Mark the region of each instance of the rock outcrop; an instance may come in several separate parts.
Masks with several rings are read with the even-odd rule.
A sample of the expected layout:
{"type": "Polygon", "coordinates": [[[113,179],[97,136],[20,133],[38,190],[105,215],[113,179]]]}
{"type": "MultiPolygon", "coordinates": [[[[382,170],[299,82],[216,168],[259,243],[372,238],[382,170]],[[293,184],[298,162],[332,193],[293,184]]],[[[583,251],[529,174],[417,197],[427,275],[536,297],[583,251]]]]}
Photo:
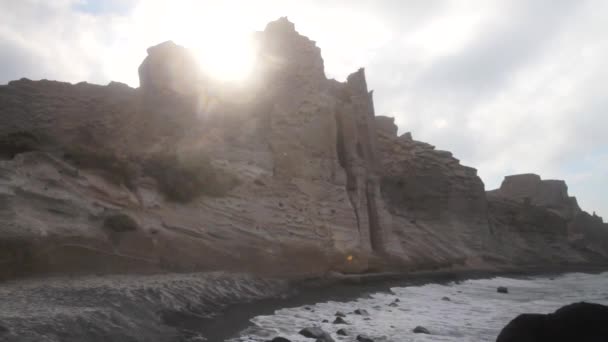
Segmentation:
{"type": "Polygon", "coordinates": [[[608,327],[606,323],[608,320],[608,307],[600,304],[580,302],[568,305],[561,308],[550,314],[523,314],[518,316],[505,326],[497,338],[497,342],[546,341],[600,341],[605,340],[608,335],[608,327]]]}
{"type": "Polygon", "coordinates": [[[515,249],[503,244],[501,253],[510,256],[509,259],[529,263],[533,261],[558,262],[566,263],[575,260],[601,260],[605,258],[608,245],[608,231],[601,218],[590,215],[580,208],[575,197],[569,196],[566,183],[561,180],[542,180],[540,176],[533,174],[506,176],[499,189],[488,191],[488,201],[491,215],[490,224],[492,231],[506,239],[507,234],[525,244],[515,249]]]}
{"type": "Polygon", "coordinates": [[[581,210],[575,197],[568,196],[568,189],[566,183],[562,180],[541,180],[540,176],[533,174],[519,174],[505,177],[504,181],[499,189],[489,192],[494,195],[520,202],[525,205],[532,205],[542,207],[552,211],[565,218],[572,218],[581,210]]]}
{"type": "Polygon", "coordinates": [[[501,189],[486,194],[475,169],[461,165],[451,153],[412,139],[410,132],[399,136],[393,119],[374,115],[373,93],[368,89],[363,68],[341,82],[326,78],[321,53],[315,42],[299,34],[286,18],[280,18],[255,35],[260,53],[251,88],[231,88],[206,77],[188,50],[169,41],[151,48],[139,69],[140,86],[137,90],[115,82],[105,86],[26,80],[14,81],[0,88],[0,259],[2,276],[38,273],[95,272],[148,272],[210,270],[242,270],[286,276],[319,275],[329,271],[354,272],[393,269],[406,270],[448,267],[504,267],[605,261],[606,251],[598,242],[606,230],[602,220],[583,212],[568,194],[563,182],[545,182],[534,176],[509,177],[501,189]]]}
{"type": "Polygon", "coordinates": [[[450,152],[437,150],[432,145],[413,140],[411,134],[397,135],[397,129],[391,119],[380,116],[376,117],[378,136],[378,150],[381,156],[382,180],[382,195],[388,205],[392,220],[391,229],[398,238],[393,240],[392,250],[416,264],[441,265],[461,264],[474,262],[483,252],[489,238],[487,207],[483,183],[473,168],[462,166],[450,152]]]}

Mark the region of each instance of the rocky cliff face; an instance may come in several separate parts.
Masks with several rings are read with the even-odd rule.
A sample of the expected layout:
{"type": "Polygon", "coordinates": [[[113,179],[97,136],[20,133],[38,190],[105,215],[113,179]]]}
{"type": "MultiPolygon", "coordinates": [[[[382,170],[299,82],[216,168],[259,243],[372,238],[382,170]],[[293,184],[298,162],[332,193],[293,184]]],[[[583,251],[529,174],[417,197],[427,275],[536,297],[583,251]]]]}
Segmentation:
{"type": "Polygon", "coordinates": [[[488,202],[491,209],[490,227],[498,234],[516,235],[510,238],[523,238],[526,243],[526,248],[509,251],[511,247],[503,246],[503,253],[523,262],[534,260],[558,261],[564,263],[573,260],[601,260],[605,258],[607,249],[608,231],[601,218],[587,213],[580,208],[575,197],[569,197],[566,183],[561,180],[542,180],[540,176],[533,174],[506,176],[499,190],[488,191],[488,202]]]}
{"type": "Polygon", "coordinates": [[[387,201],[392,220],[391,229],[399,238],[399,242],[395,249],[397,254],[405,256],[415,264],[420,263],[434,265],[470,264],[479,262],[479,258],[483,255],[489,241],[488,216],[484,186],[475,169],[461,165],[450,152],[437,150],[432,145],[414,140],[409,132],[397,137],[397,129],[392,118],[378,116],[376,119],[378,135],[378,149],[381,155],[382,175],[382,196],[387,201]]]}
{"type": "Polygon", "coordinates": [[[301,276],[321,274],[328,271],[357,272],[395,268],[399,270],[460,266],[479,267],[601,261],[606,251],[589,242],[590,231],[603,236],[602,221],[581,211],[565,189],[565,183],[547,183],[531,176],[509,177],[502,188],[487,195],[475,169],[461,165],[449,152],[437,150],[431,145],[413,140],[411,134],[398,135],[392,119],[374,115],[373,95],[367,87],[364,70],[357,70],[344,83],[326,79],[320,49],[309,39],[300,35],[286,18],[280,18],[255,35],[261,52],[252,88],[228,88],[204,76],[187,50],[168,41],[150,49],[139,70],[141,88],[135,89],[114,82],[107,86],[22,80],[0,87],[0,260],[4,277],[28,273],[71,272],[181,271],[223,269],[301,276]]]}

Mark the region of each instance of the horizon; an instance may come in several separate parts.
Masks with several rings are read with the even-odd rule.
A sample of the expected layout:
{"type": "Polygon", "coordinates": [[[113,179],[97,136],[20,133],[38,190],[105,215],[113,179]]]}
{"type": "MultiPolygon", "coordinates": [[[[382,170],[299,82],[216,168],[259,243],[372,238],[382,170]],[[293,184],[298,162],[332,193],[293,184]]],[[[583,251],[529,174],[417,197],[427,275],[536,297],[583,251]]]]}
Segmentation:
{"type": "Polygon", "coordinates": [[[411,131],[414,139],[430,143],[439,149],[451,151],[462,163],[476,168],[488,191],[497,188],[506,175],[535,172],[543,179],[563,179],[569,186],[569,195],[577,197],[582,210],[608,216],[608,207],[602,187],[608,177],[608,137],[601,131],[607,126],[606,99],[602,96],[603,62],[608,56],[608,42],[602,39],[602,10],[608,10],[608,4],[599,1],[514,3],[504,1],[482,2],[468,6],[448,1],[437,1],[426,7],[415,1],[404,3],[347,3],[334,7],[323,6],[315,2],[302,4],[265,1],[255,6],[242,1],[240,13],[234,11],[231,3],[182,1],[177,5],[159,1],[63,1],[43,5],[35,0],[2,5],[8,7],[0,16],[5,24],[0,31],[0,43],[6,53],[0,60],[5,67],[0,72],[0,84],[23,78],[106,84],[115,81],[138,87],[137,68],[146,55],[146,48],[168,40],[195,50],[205,68],[217,69],[231,82],[246,82],[238,78],[252,66],[244,57],[252,52],[243,46],[252,32],[262,30],[267,22],[286,15],[301,34],[317,42],[324,59],[326,77],[341,80],[360,67],[365,67],[369,88],[374,90],[376,114],[394,117],[400,133],[411,131]],[[21,23],[18,31],[11,30],[11,23],[16,17],[21,23]],[[408,13],[410,22],[396,16],[398,12],[408,13]],[[349,16],[336,16],[342,11],[349,11],[349,16]],[[318,19],[319,10],[328,12],[318,19]],[[232,21],[220,20],[231,15],[232,21]],[[176,13],[165,12],[168,7],[176,13]]]}

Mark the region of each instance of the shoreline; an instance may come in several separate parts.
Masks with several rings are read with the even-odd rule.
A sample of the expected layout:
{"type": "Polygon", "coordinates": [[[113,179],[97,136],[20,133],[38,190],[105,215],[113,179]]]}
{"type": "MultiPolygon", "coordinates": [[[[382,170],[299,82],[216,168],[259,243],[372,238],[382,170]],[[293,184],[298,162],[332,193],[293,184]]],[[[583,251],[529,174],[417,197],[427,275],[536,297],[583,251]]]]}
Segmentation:
{"type": "Polygon", "coordinates": [[[219,342],[239,336],[242,331],[252,326],[251,318],[262,315],[272,315],[277,309],[301,307],[329,301],[348,302],[375,293],[393,294],[390,288],[438,284],[457,283],[474,279],[489,279],[499,276],[514,278],[551,277],[558,274],[577,273],[597,274],[608,271],[608,264],[578,265],[489,269],[452,268],[403,273],[329,274],[319,277],[274,277],[252,274],[224,272],[168,273],[153,275],[136,275],[32,277],[0,284],[0,295],[7,296],[0,314],[0,325],[7,329],[1,336],[8,341],[19,341],[26,336],[35,341],[43,335],[56,336],[56,341],[97,341],[116,340],[130,336],[143,341],[185,342],[200,341],[202,337],[211,342],[219,342]],[[61,326],[73,326],[69,339],[62,334],[61,326]],[[58,307],[66,314],[57,315],[58,307]],[[112,315],[98,315],[101,311],[112,315]]]}
{"type": "Polygon", "coordinates": [[[290,286],[290,293],[280,298],[265,299],[247,303],[240,303],[228,306],[222,313],[213,318],[185,317],[176,328],[186,331],[199,331],[209,341],[218,342],[238,337],[240,332],[253,325],[250,320],[256,316],[273,314],[277,310],[284,308],[304,306],[326,301],[350,301],[373,293],[390,292],[391,288],[396,287],[419,286],[427,284],[443,284],[451,282],[459,282],[474,279],[481,279],[497,277],[525,278],[530,277],[547,277],[571,273],[579,273],[596,274],[608,271],[608,265],[600,265],[594,266],[584,265],[576,266],[571,265],[556,267],[542,267],[538,266],[525,268],[496,270],[476,270],[472,269],[424,271],[405,273],[386,273],[351,275],[334,275],[329,277],[300,280],[292,280],[290,286]]]}

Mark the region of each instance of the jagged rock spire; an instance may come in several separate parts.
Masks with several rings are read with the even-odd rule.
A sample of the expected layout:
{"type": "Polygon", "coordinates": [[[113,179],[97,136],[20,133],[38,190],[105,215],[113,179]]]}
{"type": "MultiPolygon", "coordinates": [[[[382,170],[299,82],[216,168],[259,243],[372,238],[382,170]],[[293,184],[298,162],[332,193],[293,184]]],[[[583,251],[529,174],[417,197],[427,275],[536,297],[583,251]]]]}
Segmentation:
{"type": "Polygon", "coordinates": [[[324,63],[321,54],[320,48],[316,46],[315,42],[297,32],[294,24],[285,17],[282,17],[277,20],[268,23],[264,31],[256,32],[256,39],[258,44],[261,68],[272,78],[281,77],[306,79],[312,81],[325,81],[324,63]]]}
{"type": "Polygon", "coordinates": [[[138,69],[140,82],[140,87],[146,92],[154,92],[156,96],[160,92],[168,92],[180,95],[187,95],[192,93],[197,90],[195,85],[201,78],[201,73],[200,68],[193,54],[186,48],[176,44],[172,41],[167,41],[147,49],[148,55],[144,60],[138,69]]]}

